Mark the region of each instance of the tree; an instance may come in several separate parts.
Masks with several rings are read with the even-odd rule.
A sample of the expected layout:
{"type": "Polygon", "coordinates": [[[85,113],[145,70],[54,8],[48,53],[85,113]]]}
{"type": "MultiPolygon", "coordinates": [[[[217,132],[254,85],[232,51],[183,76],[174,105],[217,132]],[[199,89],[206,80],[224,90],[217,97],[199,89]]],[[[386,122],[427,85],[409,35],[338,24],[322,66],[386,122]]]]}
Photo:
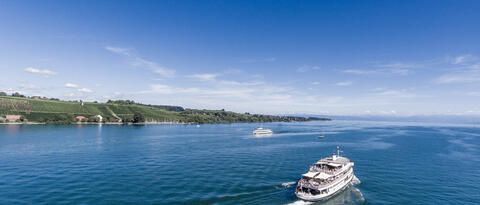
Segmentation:
{"type": "Polygon", "coordinates": [[[3,92],[0,92],[0,96],[7,96],[7,93],[3,92]]]}
{"type": "Polygon", "coordinates": [[[144,116],[140,113],[134,113],[132,122],[134,123],[138,123],[145,122],[145,120],[144,116]]]}
{"type": "Polygon", "coordinates": [[[12,94],[12,97],[20,97],[24,98],[26,96],[24,95],[23,95],[17,92],[16,92],[12,94]]]}

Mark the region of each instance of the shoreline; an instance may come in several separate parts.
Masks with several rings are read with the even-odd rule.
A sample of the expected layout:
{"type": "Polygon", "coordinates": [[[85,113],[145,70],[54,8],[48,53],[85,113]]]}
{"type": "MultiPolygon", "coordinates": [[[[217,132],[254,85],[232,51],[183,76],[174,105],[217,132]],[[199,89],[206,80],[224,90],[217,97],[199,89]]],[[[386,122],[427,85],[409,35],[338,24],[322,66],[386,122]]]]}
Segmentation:
{"type": "Polygon", "coordinates": [[[35,122],[6,122],[0,123],[0,125],[198,125],[219,124],[227,124],[244,123],[248,124],[253,123],[289,123],[306,122],[310,122],[308,121],[292,121],[288,122],[280,121],[276,121],[272,122],[228,122],[206,123],[196,123],[192,122],[188,123],[184,122],[152,122],[132,123],[110,122],[97,123],[93,122],[87,122],[65,123],[55,123],[35,122]]]}
{"type": "Polygon", "coordinates": [[[1,125],[43,125],[48,123],[38,122],[3,122],[1,123],[0,124],[1,125]]]}

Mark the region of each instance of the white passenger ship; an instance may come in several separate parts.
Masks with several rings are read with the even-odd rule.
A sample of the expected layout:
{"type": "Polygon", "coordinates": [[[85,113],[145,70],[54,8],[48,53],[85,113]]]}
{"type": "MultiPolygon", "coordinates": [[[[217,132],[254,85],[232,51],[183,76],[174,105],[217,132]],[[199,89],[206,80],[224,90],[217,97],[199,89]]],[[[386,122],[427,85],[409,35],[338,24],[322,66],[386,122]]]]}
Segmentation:
{"type": "Polygon", "coordinates": [[[253,135],[258,136],[266,136],[274,134],[272,133],[274,132],[270,129],[265,128],[261,127],[258,128],[253,131],[253,135]]]}
{"type": "Polygon", "coordinates": [[[337,146],[337,153],[332,155],[331,157],[323,158],[310,167],[309,171],[302,176],[297,185],[295,193],[299,199],[310,201],[318,201],[327,199],[348,187],[352,182],[356,178],[353,172],[354,163],[349,160],[348,158],[340,156],[340,151],[337,146]]]}

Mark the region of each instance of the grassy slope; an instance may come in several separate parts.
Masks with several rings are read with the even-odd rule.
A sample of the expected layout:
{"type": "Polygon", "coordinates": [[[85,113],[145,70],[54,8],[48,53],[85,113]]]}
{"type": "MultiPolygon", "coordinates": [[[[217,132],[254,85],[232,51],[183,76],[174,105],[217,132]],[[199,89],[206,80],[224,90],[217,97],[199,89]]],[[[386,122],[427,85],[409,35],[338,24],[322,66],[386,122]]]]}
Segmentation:
{"type": "Polygon", "coordinates": [[[0,97],[0,114],[20,114],[30,121],[44,122],[49,121],[72,121],[75,116],[81,115],[87,117],[98,115],[101,115],[109,121],[115,121],[116,118],[112,115],[111,111],[115,112],[119,117],[124,118],[133,117],[133,113],[140,113],[144,115],[147,121],[181,121],[182,118],[179,113],[137,105],[120,105],[100,103],[86,103],[82,106],[80,103],[74,102],[61,101],[45,100],[10,97],[0,97]]]}
{"type": "Polygon", "coordinates": [[[127,105],[104,103],[86,103],[82,106],[80,103],[76,102],[45,100],[4,96],[0,96],[0,115],[11,114],[22,114],[28,121],[35,122],[60,122],[64,123],[73,122],[75,116],[81,115],[87,117],[91,117],[97,115],[103,116],[106,121],[116,122],[117,120],[112,113],[113,112],[119,117],[125,120],[131,119],[135,113],[139,113],[143,115],[146,121],[171,122],[215,123],[242,122],[261,122],[284,121],[304,121],[309,119],[303,118],[284,117],[259,115],[241,114],[232,112],[213,110],[198,110],[188,109],[184,111],[170,111],[152,106],[133,104],[127,105]]]}

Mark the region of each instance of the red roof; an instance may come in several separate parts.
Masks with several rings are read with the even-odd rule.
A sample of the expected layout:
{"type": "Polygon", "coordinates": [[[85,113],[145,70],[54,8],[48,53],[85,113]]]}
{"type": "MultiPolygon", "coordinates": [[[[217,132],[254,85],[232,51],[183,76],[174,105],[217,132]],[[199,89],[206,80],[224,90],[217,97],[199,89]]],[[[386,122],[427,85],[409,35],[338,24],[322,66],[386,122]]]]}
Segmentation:
{"type": "Polygon", "coordinates": [[[76,116],[75,119],[79,120],[83,120],[87,118],[83,116],[76,116]]]}
{"type": "Polygon", "coordinates": [[[6,120],[11,121],[16,121],[21,119],[21,115],[6,115],[5,118],[6,120]]]}

